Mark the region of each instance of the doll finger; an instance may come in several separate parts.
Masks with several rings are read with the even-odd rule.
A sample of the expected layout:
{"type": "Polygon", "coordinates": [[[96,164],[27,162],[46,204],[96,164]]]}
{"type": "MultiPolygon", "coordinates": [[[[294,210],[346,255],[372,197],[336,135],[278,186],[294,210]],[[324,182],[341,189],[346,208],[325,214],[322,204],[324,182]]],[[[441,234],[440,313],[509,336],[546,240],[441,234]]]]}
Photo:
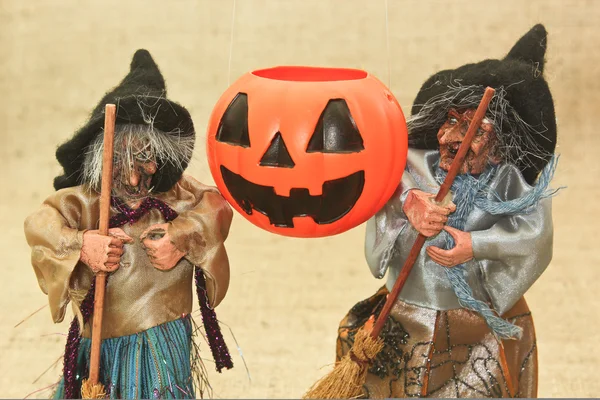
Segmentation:
{"type": "Polygon", "coordinates": [[[154,268],[161,270],[165,270],[166,269],[164,265],[162,263],[155,260],[156,261],[151,261],[151,265],[152,264],[154,268]]]}
{"type": "Polygon", "coordinates": [[[437,253],[433,250],[432,249],[433,246],[429,246],[431,247],[426,248],[426,252],[430,257],[436,261],[440,258],[437,253]]]}
{"type": "Polygon", "coordinates": [[[155,252],[157,248],[157,244],[156,241],[152,240],[147,238],[142,241],[142,243],[147,253],[151,252],[155,252]]]}
{"type": "Polygon", "coordinates": [[[122,242],[127,243],[133,243],[133,238],[127,235],[122,229],[118,228],[113,228],[113,230],[109,230],[109,236],[110,236],[119,240],[122,242]]]}
{"type": "Polygon", "coordinates": [[[445,250],[435,246],[430,246],[426,249],[430,251],[438,257],[446,259],[450,259],[453,255],[451,250],[445,250]]]}
{"type": "Polygon", "coordinates": [[[426,225],[426,229],[434,230],[439,232],[440,231],[443,229],[444,225],[444,223],[440,221],[437,221],[430,219],[425,223],[426,225]]]}
{"type": "Polygon", "coordinates": [[[122,248],[124,243],[123,242],[121,239],[115,237],[111,237],[109,244],[109,247],[116,248],[122,248]]]}
{"type": "Polygon", "coordinates": [[[462,231],[453,227],[447,225],[442,228],[446,231],[451,235],[456,242],[460,241],[462,231]]]}
{"type": "Polygon", "coordinates": [[[455,247],[452,248],[447,250],[445,249],[439,249],[438,255],[439,253],[439,255],[444,257],[450,261],[454,260],[456,257],[458,249],[455,247]]]}
{"type": "Polygon", "coordinates": [[[412,189],[409,191],[409,195],[415,199],[421,202],[429,202],[433,203],[433,198],[434,200],[435,195],[416,189],[412,189]]]}
{"type": "Polygon", "coordinates": [[[426,250],[427,254],[432,258],[439,258],[438,254],[434,251],[438,248],[434,246],[430,246],[426,248],[426,250]]]}
{"type": "Polygon", "coordinates": [[[119,248],[115,246],[108,244],[110,245],[105,246],[103,250],[103,255],[105,261],[106,259],[112,251],[119,248]]]}
{"type": "Polygon", "coordinates": [[[106,260],[106,263],[119,263],[120,261],[120,256],[109,255],[106,260]]]}
{"type": "Polygon", "coordinates": [[[109,247],[107,254],[109,256],[120,256],[124,254],[124,249],[121,247],[109,247]]]}
{"type": "Polygon", "coordinates": [[[442,225],[447,221],[447,217],[443,214],[442,214],[431,213],[426,215],[426,220],[431,224],[436,223],[440,223],[440,226],[444,226],[442,225]]]}
{"type": "Polygon", "coordinates": [[[140,236],[140,239],[143,240],[153,231],[158,230],[162,230],[166,231],[167,230],[166,227],[167,224],[154,224],[150,226],[145,230],[144,230],[140,236]]]}
{"type": "Polygon", "coordinates": [[[436,223],[433,225],[429,225],[427,228],[430,233],[431,233],[430,236],[434,236],[439,234],[443,228],[444,225],[441,223],[436,223]]]}
{"type": "Polygon", "coordinates": [[[433,206],[432,210],[434,214],[447,216],[450,212],[450,210],[446,207],[445,206],[433,205],[433,206]]]}
{"type": "Polygon", "coordinates": [[[155,229],[155,225],[153,225],[144,230],[140,236],[140,240],[145,240],[150,232],[154,229],[155,229]]]}
{"type": "Polygon", "coordinates": [[[449,262],[450,261],[443,257],[441,257],[427,249],[426,251],[430,258],[435,262],[443,266],[448,266],[449,262]]]}
{"type": "Polygon", "coordinates": [[[117,228],[111,228],[109,229],[109,233],[112,233],[118,235],[118,236],[129,237],[125,231],[121,228],[119,227],[115,227],[117,228]]]}
{"type": "Polygon", "coordinates": [[[450,260],[442,258],[437,258],[439,259],[433,260],[437,263],[442,266],[446,267],[450,267],[452,266],[452,262],[450,260]]]}
{"type": "Polygon", "coordinates": [[[446,215],[455,211],[456,209],[456,205],[452,202],[450,200],[450,202],[443,204],[437,203],[436,206],[439,207],[440,210],[443,210],[446,215]]]}
{"type": "Polygon", "coordinates": [[[454,213],[452,212],[456,211],[456,206],[453,202],[449,202],[444,208],[448,210],[449,212],[450,213],[454,213]]]}
{"type": "Polygon", "coordinates": [[[105,269],[107,272],[111,272],[115,270],[117,270],[116,269],[118,265],[117,263],[108,263],[108,262],[104,264],[105,268],[105,269]]]}

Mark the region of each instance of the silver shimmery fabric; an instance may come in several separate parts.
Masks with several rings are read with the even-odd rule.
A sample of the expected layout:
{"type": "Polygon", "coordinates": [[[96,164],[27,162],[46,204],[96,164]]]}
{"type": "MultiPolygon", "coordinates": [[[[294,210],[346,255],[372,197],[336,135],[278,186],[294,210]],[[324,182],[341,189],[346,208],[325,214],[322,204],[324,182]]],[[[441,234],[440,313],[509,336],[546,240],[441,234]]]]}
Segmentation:
{"type": "MultiPolygon", "coordinates": [[[[553,230],[550,197],[540,200],[537,207],[528,214],[506,215],[490,215],[476,207],[466,220],[465,230],[471,233],[473,245],[474,259],[466,263],[466,279],[472,289],[476,298],[491,303],[501,316],[517,302],[548,266],[552,257],[553,230]]],[[[366,259],[374,276],[381,279],[389,269],[387,288],[391,290],[418,233],[409,223],[402,209],[403,203],[409,190],[416,189],[435,194],[440,189],[435,177],[434,166],[439,157],[438,151],[415,150],[409,149],[407,167],[400,184],[392,198],[381,211],[368,221],[365,245],[366,259]]],[[[436,310],[447,310],[461,308],[443,267],[431,260],[425,251],[426,246],[444,247],[445,240],[439,235],[427,240],[399,297],[404,302],[436,310]]],[[[532,190],[513,165],[505,164],[499,167],[490,185],[502,201],[518,198],[532,190]]]]}

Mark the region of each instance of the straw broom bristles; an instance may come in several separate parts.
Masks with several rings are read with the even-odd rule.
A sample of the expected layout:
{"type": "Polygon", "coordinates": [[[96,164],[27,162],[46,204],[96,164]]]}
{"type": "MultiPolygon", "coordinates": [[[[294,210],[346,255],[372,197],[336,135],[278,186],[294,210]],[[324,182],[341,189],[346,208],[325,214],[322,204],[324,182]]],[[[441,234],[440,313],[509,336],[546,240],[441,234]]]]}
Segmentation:
{"type": "Polygon", "coordinates": [[[102,399],[108,397],[105,391],[104,386],[100,383],[93,384],[90,380],[84,379],[82,382],[81,393],[82,399],[102,399]]]}
{"type": "Polygon", "coordinates": [[[356,334],[354,343],[350,351],[336,364],[331,372],[320,380],[304,395],[303,399],[334,399],[341,398],[348,399],[357,398],[363,395],[362,383],[364,383],[369,364],[383,348],[384,344],[383,340],[379,337],[375,338],[362,327],[356,334]]]}

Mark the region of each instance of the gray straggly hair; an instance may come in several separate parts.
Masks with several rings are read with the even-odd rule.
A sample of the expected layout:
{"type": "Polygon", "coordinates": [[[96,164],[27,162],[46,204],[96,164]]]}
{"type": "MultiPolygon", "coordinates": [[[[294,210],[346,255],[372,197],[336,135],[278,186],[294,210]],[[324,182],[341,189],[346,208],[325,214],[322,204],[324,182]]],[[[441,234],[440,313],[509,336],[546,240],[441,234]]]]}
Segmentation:
{"type": "MultiPolygon", "coordinates": [[[[148,157],[147,161],[156,161],[158,168],[168,163],[179,169],[183,169],[183,164],[192,157],[195,140],[194,136],[182,136],[171,133],[167,134],[158,130],[151,125],[126,124],[115,126],[113,166],[119,166],[123,174],[130,174],[137,155],[131,143],[138,143],[148,157]]],[[[103,135],[99,135],[88,147],[85,156],[83,176],[83,182],[92,189],[99,191],[101,183],[103,152],[104,144],[103,135]]]]}
{"type": "MultiPolygon", "coordinates": [[[[509,103],[506,97],[508,87],[501,86],[497,88],[488,108],[486,116],[493,125],[498,143],[496,152],[504,162],[511,163],[520,167],[526,167],[533,166],[541,160],[547,160],[553,155],[540,145],[540,141],[550,141],[544,134],[547,130],[546,126],[534,127],[524,121],[509,103]]],[[[477,108],[485,90],[484,86],[474,85],[462,86],[459,79],[453,79],[445,92],[429,99],[426,103],[421,105],[419,112],[410,116],[407,120],[409,132],[409,147],[432,149],[438,148],[437,134],[439,129],[447,119],[448,109],[453,108],[460,109],[477,108]]]]}

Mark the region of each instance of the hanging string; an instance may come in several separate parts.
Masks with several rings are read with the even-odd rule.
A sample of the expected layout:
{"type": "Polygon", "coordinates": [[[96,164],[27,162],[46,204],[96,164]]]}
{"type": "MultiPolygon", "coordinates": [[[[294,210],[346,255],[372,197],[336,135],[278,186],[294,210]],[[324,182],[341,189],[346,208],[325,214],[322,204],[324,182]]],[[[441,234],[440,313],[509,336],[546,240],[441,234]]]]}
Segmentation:
{"type": "Polygon", "coordinates": [[[385,8],[385,17],[386,39],[387,55],[388,77],[388,87],[390,91],[392,90],[391,85],[391,67],[390,46],[389,32],[388,13],[388,0],[384,0],[385,8]]]}
{"type": "Polygon", "coordinates": [[[233,0],[232,14],[231,19],[231,25],[230,46],[229,52],[228,71],[228,86],[230,86],[231,76],[232,53],[233,51],[234,29],[235,22],[236,6],[236,0],[233,0]]]}

